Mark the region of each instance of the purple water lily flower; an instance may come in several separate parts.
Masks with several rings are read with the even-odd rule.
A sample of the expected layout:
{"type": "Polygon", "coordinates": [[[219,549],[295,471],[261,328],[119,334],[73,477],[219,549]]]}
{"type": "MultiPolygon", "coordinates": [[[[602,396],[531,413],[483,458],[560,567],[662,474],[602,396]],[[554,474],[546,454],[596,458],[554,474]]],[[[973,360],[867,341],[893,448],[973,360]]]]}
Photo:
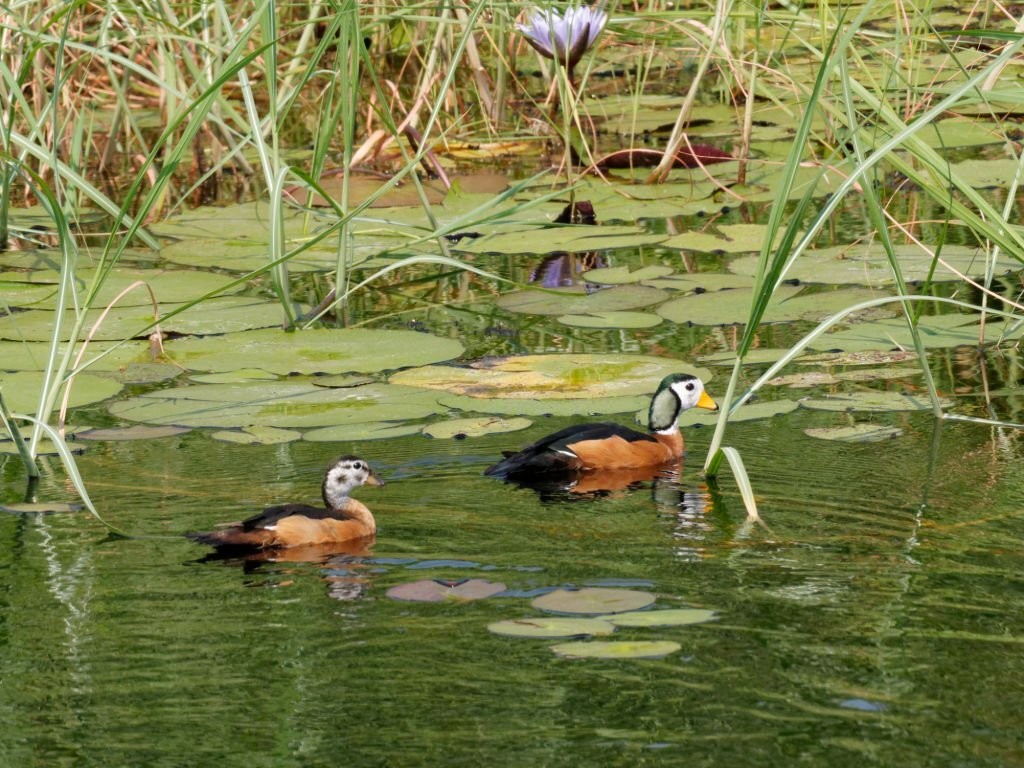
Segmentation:
{"type": "Polygon", "coordinates": [[[527,16],[527,24],[516,25],[530,45],[542,55],[565,65],[570,72],[594,42],[607,22],[608,16],[603,10],[589,6],[570,6],[564,11],[564,15],[553,9],[544,10],[535,8],[527,16]]]}

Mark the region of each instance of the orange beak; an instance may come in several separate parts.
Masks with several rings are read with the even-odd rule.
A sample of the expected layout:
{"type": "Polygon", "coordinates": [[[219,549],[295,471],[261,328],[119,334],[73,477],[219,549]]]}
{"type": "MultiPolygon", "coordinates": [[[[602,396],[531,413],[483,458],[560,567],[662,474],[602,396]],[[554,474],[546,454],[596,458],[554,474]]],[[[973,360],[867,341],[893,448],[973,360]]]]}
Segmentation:
{"type": "Polygon", "coordinates": [[[701,396],[697,403],[696,402],[697,407],[704,408],[713,411],[718,411],[718,405],[706,392],[702,392],[701,396]]]}

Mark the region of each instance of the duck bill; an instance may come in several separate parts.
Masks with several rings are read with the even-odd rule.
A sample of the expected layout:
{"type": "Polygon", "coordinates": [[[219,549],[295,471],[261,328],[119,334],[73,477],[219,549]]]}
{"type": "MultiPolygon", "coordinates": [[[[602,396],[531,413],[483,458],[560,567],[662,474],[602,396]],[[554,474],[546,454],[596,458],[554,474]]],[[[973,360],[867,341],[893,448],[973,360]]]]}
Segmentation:
{"type": "Polygon", "coordinates": [[[718,404],[704,391],[696,404],[697,407],[704,408],[713,411],[718,411],[718,404]]]}
{"type": "Polygon", "coordinates": [[[364,485],[375,486],[384,486],[385,482],[375,473],[371,472],[365,481],[364,485]]]}

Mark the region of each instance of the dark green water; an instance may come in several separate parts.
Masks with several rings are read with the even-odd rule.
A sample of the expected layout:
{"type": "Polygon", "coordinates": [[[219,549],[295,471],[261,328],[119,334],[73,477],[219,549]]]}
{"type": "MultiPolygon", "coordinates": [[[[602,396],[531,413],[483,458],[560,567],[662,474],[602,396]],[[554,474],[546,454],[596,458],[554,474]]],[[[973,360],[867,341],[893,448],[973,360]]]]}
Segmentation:
{"type": "MultiPolygon", "coordinates": [[[[835,444],[801,437],[803,427],[832,423],[832,415],[799,411],[780,420],[734,425],[728,439],[745,457],[768,529],[749,525],[727,475],[719,492],[707,489],[696,474],[711,432],[690,430],[691,464],[681,478],[594,500],[542,502],[535,493],[479,477],[500,448],[516,446],[564,422],[541,418],[529,432],[465,441],[431,441],[421,437],[357,444],[239,447],[216,443],[200,432],[156,441],[95,445],[79,462],[95,499],[111,522],[157,538],[108,540],[102,527],[86,515],[0,516],[0,764],[7,766],[334,766],[854,765],[1005,766],[1024,762],[1021,734],[1024,619],[1024,463],[1019,434],[959,423],[936,427],[928,415],[880,417],[905,429],[903,439],[867,445],[835,444]],[[372,461],[389,484],[360,490],[382,527],[372,555],[314,563],[199,562],[205,550],[178,536],[280,500],[314,500],[322,467],[333,454],[354,450],[372,461]],[[656,661],[559,660],[544,641],[496,637],[485,629],[491,621],[535,614],[522,594],[550,586],[623,583],[656,592],[660,605],[712,607],[719,620],[685,628],[619,629],[623,638],[677,640],[683,651],[656,661]],[[388,587],[426,577],[481,578],[504,582],[513,595],[465,604],[407,604],[386,598],[388,587]]],[[[0,468],[0,493],[9,501],[21,494],[21,469],[9,458],[0,468]]],[[[70,498],[58,468],[44,485],[43,496],[70,498]]]]}

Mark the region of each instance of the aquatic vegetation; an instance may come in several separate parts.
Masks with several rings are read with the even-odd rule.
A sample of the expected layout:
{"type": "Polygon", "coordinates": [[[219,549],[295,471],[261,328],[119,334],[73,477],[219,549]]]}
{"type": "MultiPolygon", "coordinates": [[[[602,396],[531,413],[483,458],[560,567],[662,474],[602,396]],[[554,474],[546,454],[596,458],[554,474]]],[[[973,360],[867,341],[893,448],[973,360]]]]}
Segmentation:
{"type": "Polygon", "coordinates": [[[572,73],[584,54],[592,47],[608,20],[607,13],[601,8],[583,5],[571,5],[561,12],[554,8],[535,8],[527,13],[527,23],[516,25],[527,41],[538,53],[565,67],[571,80],[572,73]]]}

